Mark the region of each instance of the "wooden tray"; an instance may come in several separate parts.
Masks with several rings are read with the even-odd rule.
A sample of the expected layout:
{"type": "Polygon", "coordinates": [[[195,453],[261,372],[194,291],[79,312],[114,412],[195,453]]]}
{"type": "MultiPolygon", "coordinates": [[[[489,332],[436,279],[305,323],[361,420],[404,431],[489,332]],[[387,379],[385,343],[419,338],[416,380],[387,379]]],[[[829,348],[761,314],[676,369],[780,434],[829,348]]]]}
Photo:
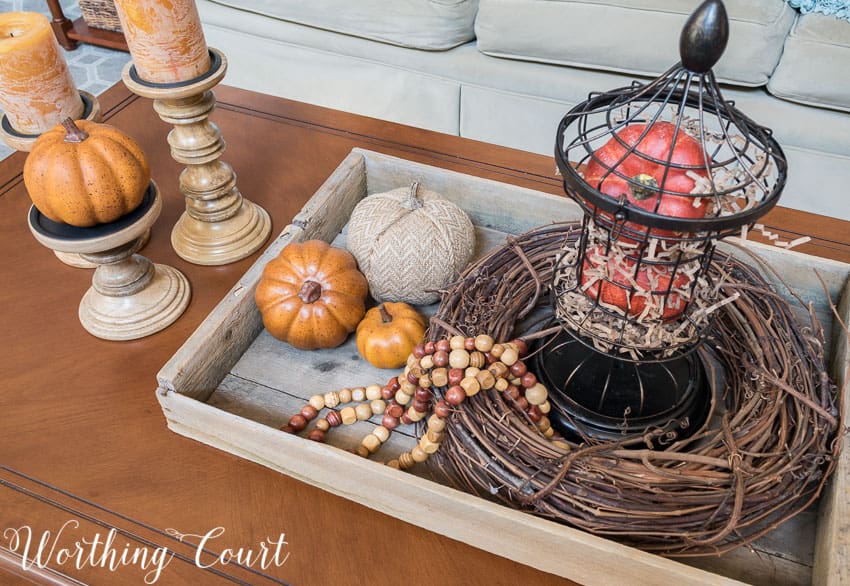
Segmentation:
{"type": "MultiPolygon", "coordinates": [[[[580,219],[579,208],[566,198],[481,179],[355,148],[270,246],[158,374],[158,394],[170,430],[253,461],[395,517],[508,558],[586,584],[725,584],[743,580],[775,584],[838,584],[848,578],[847,551],[850,522],[847,449],[825,495],[820,500],[820,518],[815,511],[802,513],[757,543],[718,558],[696,558],[685,563],[659,557],[455,490],[423,477],[427,469],[403,473],[336,448],[355,448],[377,419],[335,429],[328,437],[332,445],[320,444],[278,431],[312,394],[375,383],[383,385],[395,372],[375,369],[359,357],[352,337],[340,349],[300,352],[273,338],[264,330],[252,296],[264,265],[290,242],[321,239],[344,247],[346,222],[357,202],[367,195],[411,184],[413,180],[452,199],[466,211],[476,226],[478,255],[504,242],[505,235],[520,233],[550,222],[580,219]],[[413,514],[427,509],[428,515],[413,514]]],[[[833,314],[812,268],[822,275],[834,300],[843,293],[840,310],[847,324],[850,301],[847,286],[850,265],[750,243],[749,247],[770,262],[796,291],[814,304],[828,334],[837,332],[831,344],[835,377],[842,385],[848,363],[847,340],[840,328],[832,328],[833,314]]],[[[414,444],[413,438],[397,431],[377,455],[384,462],[414,444]]]]}

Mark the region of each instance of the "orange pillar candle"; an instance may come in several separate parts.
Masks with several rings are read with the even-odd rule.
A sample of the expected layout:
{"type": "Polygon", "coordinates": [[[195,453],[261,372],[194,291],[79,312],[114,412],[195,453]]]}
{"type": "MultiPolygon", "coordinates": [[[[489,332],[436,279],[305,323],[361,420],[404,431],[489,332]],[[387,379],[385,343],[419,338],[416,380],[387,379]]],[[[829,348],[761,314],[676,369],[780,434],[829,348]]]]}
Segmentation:
{"type": "Polygon", "coordinates": [[[199,16],[194,0],[116,0],[115,5],[137,74],[141,80],[153,83],[175,83],[187,81],[206,73],[210,67],[210,59],[199,16]]]}
{"type": "Polygon", "coordinates": [[[25,12],[9,12],[0,14],[0,104],[12,128],[22,134],[36,135],[52,128],[68,117],[78,119],[83,115],[84,105],[62,54],[47,17],[39,13],[25,12]]]}

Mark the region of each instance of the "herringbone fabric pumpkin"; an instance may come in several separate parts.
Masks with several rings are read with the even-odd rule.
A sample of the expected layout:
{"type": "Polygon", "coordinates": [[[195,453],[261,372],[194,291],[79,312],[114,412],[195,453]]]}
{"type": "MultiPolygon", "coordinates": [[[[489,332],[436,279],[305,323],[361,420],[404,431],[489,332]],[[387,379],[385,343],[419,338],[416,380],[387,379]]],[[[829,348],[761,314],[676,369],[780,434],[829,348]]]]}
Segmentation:
{"type": "Polygon", "coordinates": [[[438,291],[453,279],[467,266],[474,248],[474,227],[462,209],[434,192],[420,188],[415,185],[365,197],[355,208],[350,218],[347,245],[368,281],[372,296],[379,301],[401,301],[418,305],[432,303],[439,299],[438,291]]]}

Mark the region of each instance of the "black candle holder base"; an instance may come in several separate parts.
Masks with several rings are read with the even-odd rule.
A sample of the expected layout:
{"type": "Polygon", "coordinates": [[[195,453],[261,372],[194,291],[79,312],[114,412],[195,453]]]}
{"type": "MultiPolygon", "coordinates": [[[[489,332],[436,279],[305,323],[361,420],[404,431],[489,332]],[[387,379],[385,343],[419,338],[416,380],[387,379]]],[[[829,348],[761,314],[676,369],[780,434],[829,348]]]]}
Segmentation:
{"type": "Polygon", "coordinates": [[[548,389],[552,409],[548,415],[552,425],[566,439],[580,443],[590,441],[621,441],[644,437],[644,442],[634,442],[635,447],[646,447],[647,443],[659,449],[676,441],[687,438],[702,426],[710,412],[711,390],[702,361],[695,352],[666,361],[639,362],[625,361],[589,349],[567,330],[563,330],[552,338],[542,341],[534,358],[535,372],[548,389]]]}

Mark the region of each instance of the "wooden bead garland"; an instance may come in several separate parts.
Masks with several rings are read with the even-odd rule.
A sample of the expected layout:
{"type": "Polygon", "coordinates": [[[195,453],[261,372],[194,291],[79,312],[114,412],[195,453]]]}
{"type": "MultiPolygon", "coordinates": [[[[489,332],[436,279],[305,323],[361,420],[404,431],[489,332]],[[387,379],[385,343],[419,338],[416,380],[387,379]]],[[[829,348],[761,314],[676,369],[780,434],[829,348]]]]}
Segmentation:
{"type": "Polygon", "coordinates": [[[483,334],[473,337],[454,336],[434,342],[419,343],[412,351],[403,372],[389,380],[385,386],[373,385],[313,395],[299,413],[292,416],[282,430],[289,433],[297,433],[305,430],[310,421],[316,421],[313,429],[308,432],[309,439],[323,443],[330,428],[352,424],[380,415],[383,422],[362,439],[356,453],[364,457],[376,453],[389,438],[393,430],[401,424],[412,424],[427,419],[424,432],[413,449],[386,463],[390,467],[406,470],[423,461],[438,450],[449,418],[457,405],[482,391],[495,391],[501,393],[509,404],[522,413],[546,437],[554,439],[556,435],[546,415],[551,409],[546,388],[526,366],[521,359],[527,352],[527,345],[520,339],[503,344],[496,344],[491,336],[483,334]],[[316,418],[325,407],[330,410],[324,418],[316,418]]]}

